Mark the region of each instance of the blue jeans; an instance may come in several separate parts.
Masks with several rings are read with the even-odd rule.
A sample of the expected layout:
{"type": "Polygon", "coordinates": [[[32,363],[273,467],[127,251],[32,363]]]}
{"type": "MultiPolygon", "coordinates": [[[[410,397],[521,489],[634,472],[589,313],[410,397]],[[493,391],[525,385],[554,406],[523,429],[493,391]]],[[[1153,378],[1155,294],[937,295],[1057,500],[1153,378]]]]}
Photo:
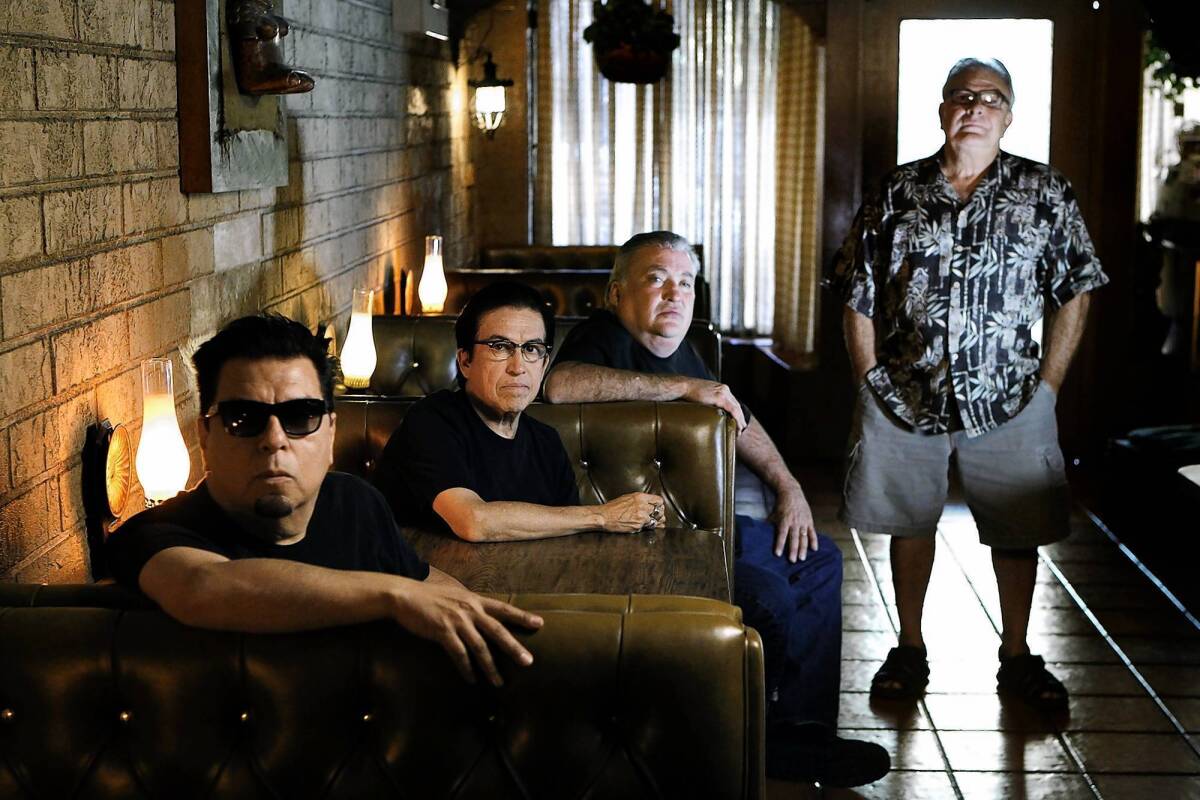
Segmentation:
{"type": "Polygon", "coordinates": [[[809,550],[806,560],[790,563],[786,556],[774,556],[775,527],[769,522],[740,515],[736,516],[738,543],[734,573],[734,602],[742,608],[745,623],[758,631],[764,643],[768,723],[820,723],[836,730],[840,685],[842,555],[834,541],[818,533],[819,550],[809,550]]]}

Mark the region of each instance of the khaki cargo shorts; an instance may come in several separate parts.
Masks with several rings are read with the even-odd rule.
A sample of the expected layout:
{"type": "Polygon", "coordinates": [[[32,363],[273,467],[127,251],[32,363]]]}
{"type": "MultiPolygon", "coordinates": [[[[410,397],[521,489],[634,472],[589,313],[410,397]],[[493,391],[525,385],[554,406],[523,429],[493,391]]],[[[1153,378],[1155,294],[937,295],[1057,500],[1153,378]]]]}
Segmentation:
{"type": "Polygon", "coordinates": [[[964,431],[942,434],[916,433],[881,402],[867,383],[859,390],[850,438],[840,519],[860,531],[910,537],[933,536],[948,494],[949,470],[955,469],[977,525],[981,544],[1003,549],[1024,549],[1059,541],[1068,535],[1070,498],[1058,436],[1054,392],[1044,381],[1024,409],[998,428],[971,439],[964,431]]]}

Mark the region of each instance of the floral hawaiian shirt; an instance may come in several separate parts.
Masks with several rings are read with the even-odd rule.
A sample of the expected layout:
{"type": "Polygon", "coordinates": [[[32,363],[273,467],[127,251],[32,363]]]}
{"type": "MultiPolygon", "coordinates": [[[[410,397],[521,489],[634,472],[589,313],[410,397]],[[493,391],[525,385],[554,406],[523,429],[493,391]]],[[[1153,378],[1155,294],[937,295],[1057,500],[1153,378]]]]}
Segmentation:
{"type": "Polygon", "coordinates": [[[966,202],[961,201],[940,168],[940,154],[897,167],[885,179],[879,193],[863,204],[837,257],[832,284],[848,307],[876,320],[878,364],[866,377],[873,389],[900,418],[921,431],[940,434],[961,425],[969,436],[981,435],[1014,417],[1031,399],[1038,386],[1041,353],[1030,332],[1048,301],[1054,308],[1107,283],[1068,180],[1047,165],[1001,152],[966,202]]]}

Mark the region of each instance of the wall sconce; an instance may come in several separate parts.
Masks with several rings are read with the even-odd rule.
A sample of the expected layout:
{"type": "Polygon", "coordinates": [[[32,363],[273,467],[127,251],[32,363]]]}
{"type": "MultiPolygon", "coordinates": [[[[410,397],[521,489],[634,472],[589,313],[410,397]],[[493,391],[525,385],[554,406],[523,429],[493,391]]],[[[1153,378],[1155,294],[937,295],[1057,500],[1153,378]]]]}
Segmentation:
{"type": "Polygon", "coordinates": [[[142,362],[143,396],[143,422],[142,433],[135,460],[136,473],[144,491],[146,507],[150,508],[176,495],[185,488],[190,471],[190,458],[178,424],[173,390],[172,361],[168,358],[152,358],[142,362]]]}
{"type": "Polygon", "coordinates": [[[475,88],[474,107],[474,117],[476,125],[490,138],[494,138],[495,130],[502,125],[506,109],[505,88],[514,84],[511,79],[498,79],[496,66],[489,50],[484,67],[484,78],[480,81],[468,81],[469,85],[475,88]]]}
{"type": "Polygon", "coordinates": [[[443,238],[439,235],[425,236],[425,256],[424,265],[418,288],[418,297],[420,301],[422,314],[435,314],[443,311],[448,291],[444,270],[443,253],[443,238]]]}
{"type": "Polygon", "coordinates": [[[344,382],[347,387],[354,389],[363,389],[369,386],[371,376],[377,366],[377,355],[373,338],[372,322],[373,302],[373,289],[355,289],[349,328],[341,355],[341,364],[344,382]]]}
{"type": "Polygon", "coordinates": [[[93,580],[100,580],[110,576],[104,553],[104,542],[123,516],[132,487],[133,451],[127,427],[119,424],[114,427],[107,418],[88,427],[82,455],[82,496],[85,514],[88,548],[93,580]]]}

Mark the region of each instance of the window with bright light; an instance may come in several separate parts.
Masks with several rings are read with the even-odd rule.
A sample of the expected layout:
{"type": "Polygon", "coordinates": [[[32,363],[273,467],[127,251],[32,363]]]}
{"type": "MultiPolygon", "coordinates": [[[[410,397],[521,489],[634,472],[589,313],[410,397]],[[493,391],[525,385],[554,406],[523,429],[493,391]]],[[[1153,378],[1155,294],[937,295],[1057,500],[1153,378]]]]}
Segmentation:
{"type": "MultiPolygon", "coordinates": [[[[1139,178],[1139,219],[1143,222],[1149,221],[1155,212],[1170,214],[1169,210],[1159,209],[1163,189],[1172,170],[1181,160],[1179,135],[1184,131],[1200,137],[1200,88],[1184,88],[1177,97],[1165,96],[1163,89],[1152,77],[1153,68],[1146,68],[1144,72],[1139,178]]],[[[1171,204],[1168,198],[1166,205],[1169,209],[1171,204]]]]}
{"type": "Polygon", "coordinates": [[[900,23],[899,47],[897,146],[897,163],[904,163],[926,157],[937,151],[944,142],[937,111],[945,78],[952,65],[963,57],[998,58],[1012,74],[1014,95],[1013,122],[1000,143],[1004,151],[1046,163],[1049,159],[1053,22],[1047,19],[907,19],[900,23]]]}

